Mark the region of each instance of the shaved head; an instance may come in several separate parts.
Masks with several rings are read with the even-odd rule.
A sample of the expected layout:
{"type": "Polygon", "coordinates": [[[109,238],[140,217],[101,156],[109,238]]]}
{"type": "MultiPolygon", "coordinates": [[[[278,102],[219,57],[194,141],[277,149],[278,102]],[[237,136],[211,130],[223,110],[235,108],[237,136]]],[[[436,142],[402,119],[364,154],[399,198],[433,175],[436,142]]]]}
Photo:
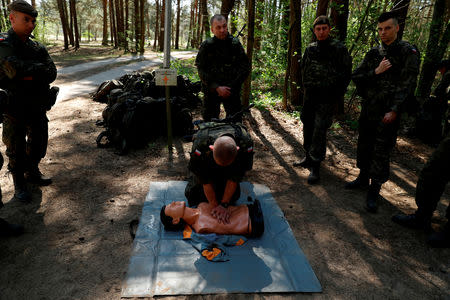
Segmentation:
{"type": "Polygon", "coordinates": [[[214,143],[213,148],[213,156],[216,163],[221,166],[227,166],[231,164],[234,160],[237,154],[238,148],[234,139],[228,136],[222,136],[217,139],[214,143]]]}

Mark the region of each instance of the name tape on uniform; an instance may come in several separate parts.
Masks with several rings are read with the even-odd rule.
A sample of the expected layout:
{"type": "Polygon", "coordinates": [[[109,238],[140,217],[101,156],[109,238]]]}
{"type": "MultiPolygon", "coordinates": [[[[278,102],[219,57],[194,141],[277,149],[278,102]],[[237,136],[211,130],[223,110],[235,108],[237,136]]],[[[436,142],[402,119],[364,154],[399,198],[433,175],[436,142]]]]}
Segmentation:
{"type": "Polygon", "coordinates": [[[173,69],[158,69],[156,70],[155,71],[156,75],[155,73],[156,86],[177,86],[177,70],[173,69]]]}

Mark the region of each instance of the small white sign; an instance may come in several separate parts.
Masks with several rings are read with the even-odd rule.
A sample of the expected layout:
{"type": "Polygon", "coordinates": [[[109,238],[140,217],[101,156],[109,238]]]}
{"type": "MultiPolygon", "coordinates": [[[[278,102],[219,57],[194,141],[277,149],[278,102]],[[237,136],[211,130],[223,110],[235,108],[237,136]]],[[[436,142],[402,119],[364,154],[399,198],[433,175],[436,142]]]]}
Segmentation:
{"type": "Polygon", "coordinates": [[[155,71],[156,75],[155,73],[156,86],[177,86],[177,70],[175,69],[158,69],[156,70],[155,71]]]}

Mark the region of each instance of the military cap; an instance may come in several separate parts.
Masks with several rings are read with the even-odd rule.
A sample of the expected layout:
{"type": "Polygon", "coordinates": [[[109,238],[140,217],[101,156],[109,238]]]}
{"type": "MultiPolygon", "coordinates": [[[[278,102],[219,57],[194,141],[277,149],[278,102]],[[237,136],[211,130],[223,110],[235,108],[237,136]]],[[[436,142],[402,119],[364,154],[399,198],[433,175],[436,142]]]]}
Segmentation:
{"type": "Polygon", "coordinates": [[[15,0],[8,5],[8,9],[11,11],[15,11],[24,13],[29,15],[35,18],[38,16],[38,13],[36,9],[31,5],[27,2],[24,0],[15,0]]]}
{"type": "Polygon", "coordinates": [[[317,25],[326,25],[330,26],[330,22],[328,17],[324,15],[320,15],[322,16],[318,16],[314,21],[313,24],[313,28],[317,25]]]}

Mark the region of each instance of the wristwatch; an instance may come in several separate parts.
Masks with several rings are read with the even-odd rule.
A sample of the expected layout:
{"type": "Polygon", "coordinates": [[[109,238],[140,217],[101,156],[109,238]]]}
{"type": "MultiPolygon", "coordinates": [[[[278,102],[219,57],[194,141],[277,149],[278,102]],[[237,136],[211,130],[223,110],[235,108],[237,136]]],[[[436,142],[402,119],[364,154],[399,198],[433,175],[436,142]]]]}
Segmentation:
{"type": "Polygon", "coordinates": [[[220,205],[225,208],[228,208],[229,207],[229,203],[221,203],[220,205]]]}

